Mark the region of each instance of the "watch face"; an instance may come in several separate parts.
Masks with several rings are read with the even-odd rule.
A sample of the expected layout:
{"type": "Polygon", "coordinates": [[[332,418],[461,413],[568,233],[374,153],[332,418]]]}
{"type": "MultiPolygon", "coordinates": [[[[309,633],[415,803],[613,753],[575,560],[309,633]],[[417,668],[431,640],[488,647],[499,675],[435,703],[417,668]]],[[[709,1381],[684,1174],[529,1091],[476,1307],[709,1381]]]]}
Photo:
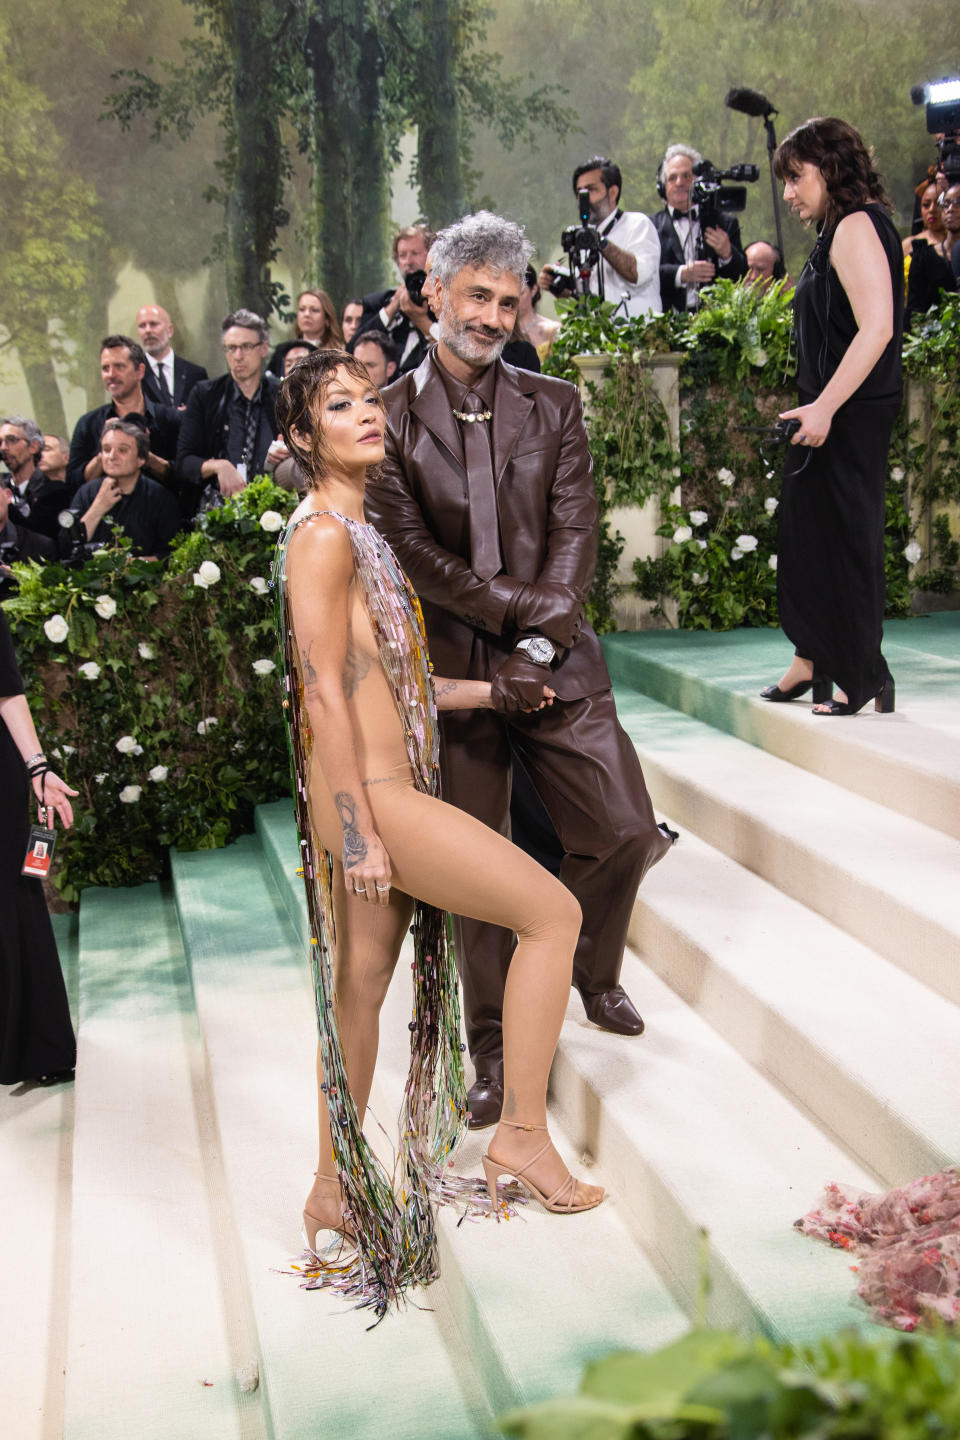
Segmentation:
{"type": "Polygon", "coordinates": [[[531,639],[526,645],[527,652],[536,663],[549,663],[554,657],[554,648],[550,642],[542,639],[531,639]]]}

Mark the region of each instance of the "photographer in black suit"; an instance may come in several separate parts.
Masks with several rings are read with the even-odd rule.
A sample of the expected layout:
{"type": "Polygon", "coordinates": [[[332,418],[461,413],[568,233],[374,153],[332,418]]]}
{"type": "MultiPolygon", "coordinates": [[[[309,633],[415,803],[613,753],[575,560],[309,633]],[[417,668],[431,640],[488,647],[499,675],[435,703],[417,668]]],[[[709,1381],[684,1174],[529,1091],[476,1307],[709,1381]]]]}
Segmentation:
{"type": "Polygon", "coordinates": [[[702,156],[690,146],[676,143],[667,149],[657,173],[657,190],[667,205],[652,218],[661,242],[660,285],[663,310],[695,310],[699,304],[698,287],[710,283],[719,276],[735,280],[747,274],[748,264],[742,248],[738,221],[733,216],[718,215],[719,225],[708,225],[702,233],[696,207],[691,207],[691,193],[694,183],[694,166],[701,163],[702,156]]]}
{"type": "Polygon", "coordinates": [[[436,318],[415,285],[412,293],[406,279],[426,270],[427,253],[435,237],[425,225],[415,225],[400,230],[393,240],[393,257],[400,276],[400,284],[395,288],[363,296],[363,314],[354,336],[354,344],[364,330],[377,329],[387,333],[398,355],[398,373],[406,373],[417,368],[425,356],[434,337],[432,331],[436,318]]]}

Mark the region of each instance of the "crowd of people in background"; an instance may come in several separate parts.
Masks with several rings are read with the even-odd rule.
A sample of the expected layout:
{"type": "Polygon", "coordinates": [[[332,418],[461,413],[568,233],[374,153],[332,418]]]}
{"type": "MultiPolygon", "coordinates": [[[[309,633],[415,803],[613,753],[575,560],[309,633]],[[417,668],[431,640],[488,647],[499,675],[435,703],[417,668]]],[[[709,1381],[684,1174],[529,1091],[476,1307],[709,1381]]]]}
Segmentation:
{"type": "MultiPolygon", "coordinates": [[[[278,386],[295,365],[316,349],[346,349],[361,362],[378,388],[417,368],[437,339],[436,317],[430,307],[430,249],[435,237],[425,224],[400,228],[392,243],[397,282],[392,288],[346,299],[339,310],[325,290],[308,286],[297,295],[295,334],[272,347],[267,321],[246,307],[235,310],[221,322],[225,372],[215,377],[174,351],[174,325],[164,307],[148,302],[137,311],[132,334],[109,334],[101,344],[100,369],[108,401],[80,417],[68,442],[25,415],[6,416],[0,431],[0,594],[11,588],[10,562],[24,559],[76,561],[106,541],[114,525],[128,536],[134,553],[163,558],[177,533],[199,514],[239,491],[253,476],[269,472],[282,487],[299,493],[303,477],[279,435],[274,408],[278,386]]],[[[624,319],[697,309],[704,288],[720,277],[762,287],[791,284],[779,247],[766,238],[743,245],[736,216],[724,214],[703,229],[691,200],[700,153],[690,145],[669,146],[655,177],[663,207],[654,216],[623,210],[621,169],[605,156],[593,156],[573,171],[573,189],[589,196],[589,221],[599,234],[599,258],[584,282],[589,293],[602,293],[624,319]]],[[[925,311],[959,283],[960,183],[932,165],[917,187],[912,233],[903,240],[907,316],[925,311]]],[[[539,371],[561,328],[561,322],[538,313],[542,293],[570,294],[570,283],[561,262],[526,271],[514,336],[503,354],[508,364],[539,371]]]]}

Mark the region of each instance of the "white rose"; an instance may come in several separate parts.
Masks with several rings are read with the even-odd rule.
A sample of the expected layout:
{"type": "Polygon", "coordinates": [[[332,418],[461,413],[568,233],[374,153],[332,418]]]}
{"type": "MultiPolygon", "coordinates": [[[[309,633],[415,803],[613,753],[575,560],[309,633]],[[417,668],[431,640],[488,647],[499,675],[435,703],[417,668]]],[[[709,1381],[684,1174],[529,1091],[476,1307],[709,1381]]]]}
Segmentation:
{"type": "Polygon", "coordinates": [[[138,653],[140,657],[145,660],[150,660],[155,658],[155,649],[147,642],[141,641],[138,645],[138,653]]]}
{"type": "Polygon", "coordinates": [[[738,546],[734,546],[731,551],[731,560],[737,561],[743,557],[743,551],[738,546]]]}
{"type": "Polygon", "coordinates": [[[136,756],[140,756],[143,752],[143,747],[139,743],[135,744],[132,753],[136,756]]]}
{"type": "Polygon", "coordinates": [[[153,782],[162,782],[166,780],[168,775],[168,767],[162,765],[158,765],[150,769],[148,776],[149,780],[153,782]]]}
{"type": "Polygon", "coordinates": [[[699,538],[696,542],[701,550],[707,550],[707,541],[699,538]]]}
{"type": "Polygon", "coordinates": [[[89,661],[79,666],[78,673],[85,679],[91,681],[96,680],[99,676],[101,672],[101,668],[97,662],[89,661]]]}
{"type": "Polygon", "coordinates": [[[773,497],[767,497],[764,502],[764,508],[767,514],[772,515],[776,512],[779,502],[777,498],[773,497]]]}
{"type": "Polygon", "coordinates": [[[106,772],[100,772],[94,775],[94,782],[101,786],[108,777],[106,772]]]}
{"type": "Polygon", "coordinates": [[[688,526],[681,526],[676,529],[673,536],[673,543],[681,544],[689,541],[692,537],[692,529],[688,526]]]}
{"type": "Polygon", "coordinates": [[[203,588],[208,588],[217,583],[221,577],[220,567],[211,561],[203,561],[200,566],[198,572],[193,572],[193,585],[203,588]]]}
{"type": "Polygon", "coordinates": [[[735,475],[728,468],[724,467],[717,472],[717,477],[721,484],[727,487],[733,486],[735,479],[735,475]]]}
{"type": "Polygon", "coordinates": [[[707,523],[709,517],[707,512],[700,510],[692,510],[689,517],[692,524],[695,528],[707,523]]]}
{"type": "Polygon", "coordinates": [[[769,555],[767,564],[770,569],[777,572],[778,564],[778,557],[776,553],[769,555]]]}
{"type": "Polygon", "coordinates": [[[891,471],[891,479],[898,483],[902,482],[905,477],[905,469],[901,466],[894,466],[891,471]]]}
{"type": "Polygon", "coordinates": [[[210,716],[204,719],[199,722],[196,728],[198,734],[202,736],[207,734],[210,730],[218,725],[218,718],[210,716]]]}
{"type": "Polygon", "coordinates": [[[737,545],[745,554],[753,551],[758,547],[758,542],[757,538],[749,534],[744,534],[737,537],[737,545]]]}
{"type": "Polygon", "coordinates": [[[276,668],[275,662],[267,658],[252,661],[252,667],[255,673],[259,676],[264,676],[273,672],[276,668]]]}
{"type": "Polygon", "coordinates": [[[54,643],[63,643],[69,631],[69,626],[63,615],[55,614],[45,621],[43,627],[47,638],[54,643]]]}
{"type": "Polygon", "coordinates": [[[115,744],[115,748],[122,754],[133,754],[137,753],[137,743],[133,736],[126,735],[121,737],[115,744]]]}
{"type": "Polygon", "coordinates": [[[249,581],[249,585],[256,595],[262,596],[268,593],[268,584],[265,578],[261,576],[255,576],[249,581]]]}
{"type": "Polygon", "coordinates": [[[911,541],[905,548],[903,552],[905,557],[911,565],[917,564],[922,557],[923,552],[921,546],[915,541],[911,541]]]}
{"type": "Polygon", "coordinates": [[[696,586],[703,585],[707,581],[707,576],[699,572],[691,572],[691,583],[696,586]]]}
{"type": "Polygon", "coordinates": [[[64,744],[63,749],[63,756],[68,757],[77,753],[76,747],[64,744]]]}
{"type": "Polygon", "coordinates": [[[271,533],[279,531],[285,523],[282,515],[273,510],[267,510],[260,517],[259,524],[264,531],[271,533]]]}
{"type": "Polygon", "coordinates": [[[127,785],[119,793],[119,800],[125,804],[131,804],[138,801],[142,792],[142,787],[137,785],[127,785]]]}
{"type": "Polygon", "coordinates": [[[112,619],[116,613],[117,609],[116,601],[110,595],[101,595],[95,603],[94,608],[99,617],[106,620],[112,619]]]}

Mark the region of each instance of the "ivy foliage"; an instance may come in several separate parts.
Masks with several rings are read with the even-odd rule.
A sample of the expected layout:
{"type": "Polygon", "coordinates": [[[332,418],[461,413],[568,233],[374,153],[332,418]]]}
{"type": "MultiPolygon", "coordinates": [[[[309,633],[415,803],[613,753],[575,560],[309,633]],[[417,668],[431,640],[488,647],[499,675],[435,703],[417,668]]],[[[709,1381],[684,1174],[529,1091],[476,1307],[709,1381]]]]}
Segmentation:
{"type": "Polygon", "coordinates": [[[289,793],[289,767],[283,726],[272,595],[268,584],[278,522],[289,512],[291,496],[264,477],[206,515],[163,562],[132,556],[125,536],[78,568],[32,562],[14,566],[20,591],[5,604],[31,709],[46,753],[80,794],[70,837],[59,847],[57,882],[63,899],[73,902],[88,885],[132,885],[164,875],[170,845],[183,850],[217,848],[250,829],[254,806],[289,793]]]}
{"type": "Polygon", "coordinates": [[[499,1421],[503,1434],[530,1440],[696,1440],[891,1440],[928,1440],[960,1434],[960,1348],[955,1339],[845,1333],[808,1345],[774,1344],[769,1340],[698,1328],[655,1353],[616,1352],[589,1365],[578,1394],[510,1412],[499,1421]]]}

